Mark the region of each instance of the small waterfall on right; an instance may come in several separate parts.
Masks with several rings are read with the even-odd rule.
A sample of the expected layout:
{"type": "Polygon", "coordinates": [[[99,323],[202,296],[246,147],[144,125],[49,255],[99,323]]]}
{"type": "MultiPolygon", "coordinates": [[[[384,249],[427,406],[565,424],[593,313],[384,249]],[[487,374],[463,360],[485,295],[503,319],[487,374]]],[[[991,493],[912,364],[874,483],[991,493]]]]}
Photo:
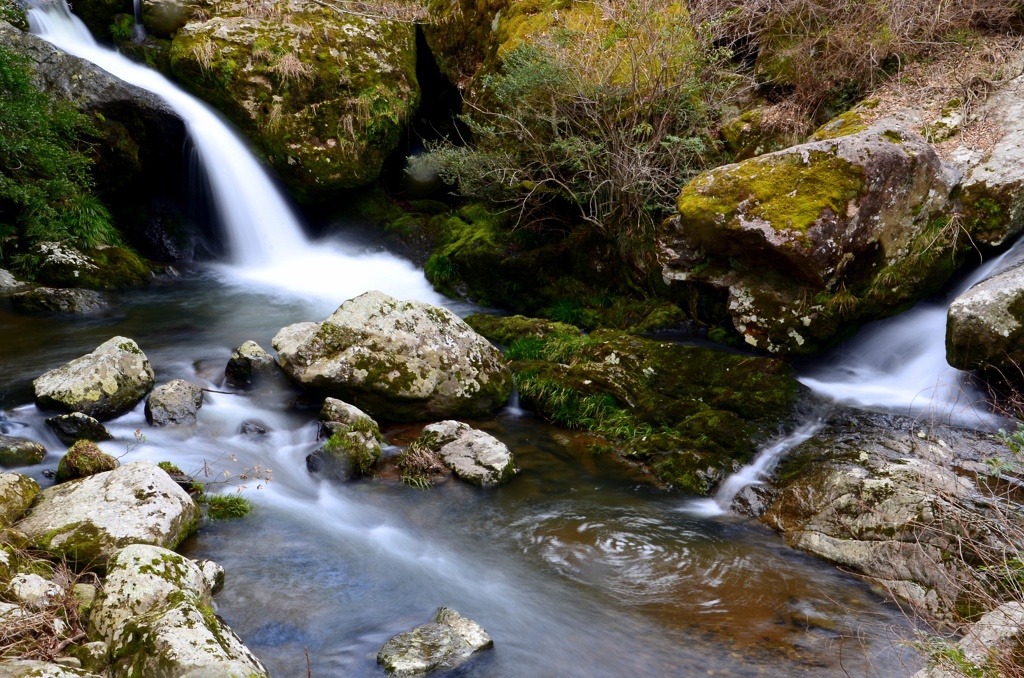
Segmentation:
{"type": "Polygon", "coordinates": [[[1005,253],[982,265],[941,302],[924,301],[905,313],[866,325],[856,336],[803,372],[798,379],[816,392],[843,404],[870,409],[882,410],[975,428],[996,428],[1000,420],[990,413],[985,403],[985,396],[971,383],[970,374],[951,367],[946,361],[945,335],[948,306],[955,297],[980,282],[1019,261],[1024,255],[1024,239],[1005,253]]]}

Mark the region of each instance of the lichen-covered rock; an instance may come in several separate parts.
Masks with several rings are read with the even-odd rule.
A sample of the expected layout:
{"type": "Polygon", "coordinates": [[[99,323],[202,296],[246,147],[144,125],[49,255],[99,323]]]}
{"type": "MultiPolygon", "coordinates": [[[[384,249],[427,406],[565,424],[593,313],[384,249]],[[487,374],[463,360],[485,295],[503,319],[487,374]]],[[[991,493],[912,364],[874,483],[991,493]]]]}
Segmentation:
{"type": "Polygon", "coordinates": [[[279,384],[285,381],[276,360],[257,343],[251,340],[245,342],[234,351],[225,368],[225,375],[227,384],[235,388],[247,389],[262,385],[270,385],[279,384]]]}
{"type": "Polygon", "coordinates": [[[984,575],[974,558],[981,552],[1000,553],[1007,547],[1000,520],[1016,521],[1014,510],[980,491],[975,479],[989,476],[985,461],[1005,456],[1005,446],[988,435],[929,422],[926,432],[912,419],[838,410],[815,438],[792,450],[778,468],[776,483],[782,490],[762,520],[784,534],[787,543],[869,577],[926,613],[939,618],[951,616],[965,590],[985,590],[984,575]]]}
{"type": "Polygon", "coordinates": [[[960,178],[958,172],[943,163],[925,140],[895,125],[880,123],[854,134],[804,144],[704,172],[685,186],[678,199],[678,216],[666,222],[658,236],[663,277],[671,293],[707,295],[709,290],[725,297],[725,313],[737,332],[752,346],[777,353],[810,353],[827,345],[867,321],[893,314],[936,289],[948,279],[969,247],[950,214],[950,194],[960,178]]]}
{"type": "Polygon", "coordinates": [[[114,457],[103,452],[94,442],[87,440],[79,440],[73,444],[66,454],[62,457],[58,465],[56,480],[62,482],[116,469],[120,463],[114,457]]]}
{"type": "Polygon", "coordinates": [[[109,645],[113,661],[112,676],[222,676],[226,678],[250,678],[266,676],[267,671],[230,628],[217,619],[212,609],[212,592],[201,568],[194,562],[169,550],[153,546],[131,545],[114,553],[110,558],[103,590],[90,618],[90,628],[109,645]]]}
{"type": "Polygon", "coordinates": [[[100,678],[97,675],[81,669],[63,666],[55,663],[36,660],[2,660],[0,664],[0,678],[100,678]]]}
{"type": "Polygon", "coordinates": [[[474,429],[463,423],[451,419],[426,426],[420,437],[414,444],[428,449],[438,455],[446,466],[459,478],[472,484],[485,487],[499,485],[511,479],[518,471],[512,453],[506,445],[487,433],[474,429]]]}
{"type": "Polygon", "coordinates": [[[375,416],[398,421],[486,416],[505,404],[511,393],[511,376],[500,352],[450,311],[418,301],[399,301],[380,292],[369,292],[344,303],[332,316],[320,323],[302,323],[284,328],[272,339],[282,367],[293,380],[307,388],[352,402],[375,416]]]}
{"type": "Polygon", "coordinates": [[[107,309],[108,305],[101,293],[92,290],[39,287],[27,291],[15,293],[10,297],[13,307],[20,311],[30,313],[62,313],[86,315],[99,313],[107,309]]]}
{"type": "Polygon", "coordinates": [[[109,440],[113,437],[102,424],[94,418],[79,412],[72,413],[48,418],[44,421],[60,440],[66,444],[71,445],[80,440],[88,440],[96,442],[109,440]]]}
{"type": "Polygon", "coordinates": [[[0,434],[0,467],[8,468],[32,465],[40,463],[46,455],[46,449],[40,444],[28,439],[0,434]]]}
{"type": "Polygon", "coordinates": [[[311,0],[292,0],[284,2],[229,0],[222,2],[199,1],[200,11],[174,35],[170,56],[172,72],[194,93],[226,114],[262,151],[279,176],[300,200],[321,199],[341,189],[365,185],[376,179],[385,158],[395,149],[420,97],[415,71],[415,28],[411,23],[379,20],[359,12],[340,12],[311,0]]]}
{"type": "Polygon", "coordinates": [[[18,602],[33,610],[40,610],[51,606],[57,597],[63,593],[63,588],[51,580],[45,578],[40,575],[32,573],[20,573],[12,577],[7,589],[8,595],[18,602]]]}
{"type": "Polygon", "coordinates": [[[998,660],[1010,661],[1015,666],[1022,647],[1022,630],[1024,626],[1024,602],[1006,602],[984,614],[980,619],[968,625],[963,631],[960,639],[955,645],[949,644],[947,652],[931,652],[931,658],[935,664],[916,673],[912,678],[960,678],[965,674],[964,667],[977,668],[977,675],[1000,675],[998,660]]]}
{"type": "Polygon", "coordinates": [[[722,123],[719,133],[725,152],[736,162],[767,153],[778,151],[791,146],[801,141],[799,135],[787,129],[784,124],[774,122],[774,118],[784,114],[784,112],[763,106],[744,112],[735,118],[722,123]]]}
{"type": "Polygon", "coordinates": [[[147,421],[154,426],[183,425],[191,425],[196,423],[198,411],[202,406],[204,395],[202,387],[182,379],[177,379],[154,389],[146,401],[145,414],[147,421]]]}
{"type": "Polygon", "coordinates": [[[6,528],[22,518],[40,491],[38,483],[33,479],[17,473],[0,473],[0,528],[6,528]]]}
{"type": "Polygon", "coordinates": [[[1024,265],[1019,264],[979,283],[958,296],[950,305],[947,313],[946,336],[946,355],[948,364],[963,370],[981,369],[1001,373],[1008,377],[1016,377],[1018,365],[1024,364],[1024,280],[1024,265]]]}
{"type": "Polygon", "coordinates": [[[322,428],[332,434],[341,431],[364,431],[379,441],[383,440],[377,423],[367,414],[355,406],[335,398],[328,397],[324,401],[318,417],[322,428]]]}
{"type": "Polygon", "coordinates": [[[40,259],[35,272],[37,282],[56,287],[99,289],[117,289],[141,285],[148,282],[151,270],[139,257],[129,250],[119,247],[99,247],[82,252],[64,243],[44,242],[37,245],[37,253],[40,259]]]}
{"type": "Polygon", "coordinates": [[[147,358],[135,342],[128,338],[117,336],[105,342],[92,352],[46,373],[33,381],[36,403],[41,408],[80,412],[99,420],[107,420],[128,412],[149,392],[155,382],[155,376],[147,358]]]}
{"type": "Polygon", "coordinates": [[[493,647],[493,640],[480,625],[449,608],[440,607],[434,622],[426,624],[392,638],[378,651],[377,660],[392,676],[414,676],[441,669],[449,669],[462,664],[478,652],[493,647]]]}
{"type": "Polygon", "coordinates": [[[25,534],[33,546],[57,558],[65,558],[76,567],[103,570],[110,555],[127,544],[149,544],[170,548],[174,547],[195,530],[198,518],[198,508],[186,492],[173,482],[167,473],[151,462],[139,461],[126,464],[114,470],[57,485],[41,492],[29,515],[17,523],[16,528],[25,534]]]}

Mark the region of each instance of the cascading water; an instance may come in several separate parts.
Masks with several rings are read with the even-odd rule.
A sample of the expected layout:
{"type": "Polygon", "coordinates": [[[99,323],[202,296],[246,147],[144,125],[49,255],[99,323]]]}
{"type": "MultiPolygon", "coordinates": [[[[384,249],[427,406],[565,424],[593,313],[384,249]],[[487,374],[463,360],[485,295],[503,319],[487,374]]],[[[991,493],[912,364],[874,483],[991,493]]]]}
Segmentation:
{"type": "Polygon", "coordinates": [[[970,382],[970,374],[950,367],[946,361],[945,330],[949,301],[976,284],[1018,261],[1024,254],[1024,240],[1005,253],[980,267],[956,289],[946,303],[924,302],[906,313],[868,325],[852,340],[800,376],[799,380],[813,390],[839,402],[859,407],[926,416],[932,419],[977,428],[990,428],[1000,425],[1000,420],[989,412],[984,403],[984,395],[970,382]]]}
{"type": "Polygon", "coordinates": [[[65,51],[89,61],[113,75],[160,97],[184,120],[210,184],[216,213],[224,229],[232,265],[218,267],[219,273],[231,281],[270,292],[325,299],[328,308],[370,289],[378,289],[403,299],[412,298],[435,303],[442,301],[415,266],[385,253],[362,251],[356,246],[339,243],[309,243],[296,216],[272,181],[235,133],[207,106],[185,93],[155,71],[135,63],[117,53],[98,45],[80,20],[72,14],[64,0],[46,3],[33,3],[27,15],[32,31],[65,51]]]}

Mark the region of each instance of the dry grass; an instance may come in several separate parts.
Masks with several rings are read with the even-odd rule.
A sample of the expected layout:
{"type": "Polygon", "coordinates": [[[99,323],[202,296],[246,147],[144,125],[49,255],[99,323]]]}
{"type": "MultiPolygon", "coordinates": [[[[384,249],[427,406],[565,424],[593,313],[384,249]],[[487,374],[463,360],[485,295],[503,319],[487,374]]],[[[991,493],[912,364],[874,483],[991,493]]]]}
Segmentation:
{"type": "Polygon", "coordinates": [[[56,567],[52,581],[60,587],[60,593],[53,598],[50,606],[37,610],[23,607],[0,618],[0,657],[52,661],[62,655],[67,646],[85,639],[84,621],[79,614],[79,602],[73,595],[73,587],[82,581],[83,575],[77,575],[65,564],[61,563],[56,567]]]}
{"type": "Polygon", "coordinates": [[[414,487],[425,488],[437,481],[442,480],[447,477],[447,470],[437,453],[428,447],[415,441],[399,456],[398,464],[403,482],[414,487]]]}
{"type": "Polygon", "coordinates": [[[278,75],[283,82],[294,81],[299,81],[312,78],[313,72],[312,67],[301,61],[294,53],[286,53],[280,57],[275,64],[267,70],[278,75]]]}
{"type": "Polygon", "coordinates": [[[191,47],[191,51],[197,62],[203,71],[209,71],[216,53],[216,47],[213,42],[208,39],[204,39],[195,43],[191,47]]]}

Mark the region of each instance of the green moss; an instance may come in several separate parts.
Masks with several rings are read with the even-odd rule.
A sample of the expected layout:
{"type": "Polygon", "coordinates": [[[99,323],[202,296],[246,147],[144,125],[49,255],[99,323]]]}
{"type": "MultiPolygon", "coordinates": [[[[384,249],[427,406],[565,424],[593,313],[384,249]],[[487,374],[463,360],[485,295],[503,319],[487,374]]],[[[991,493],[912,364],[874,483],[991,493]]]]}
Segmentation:
{"type": "Polygon", "coordinates": [[[342,460],[348,467],[353,477],[369,476],[380,457],[380,448],[376,445],[370,445],[366,439],[361,436],[353,436],[344,431],[332,435],[324,446],[325,452],[342,460]]]}
{"type": "Polygon", "coordinates": [[[86,477],[98,473],[114,470],[118,465],[117,459],[103,452],[93,441],[83,440],[76,441],[59,462],[56,478],[59,483],[75,478],[86,477]]]}
{"type": "Polygon", "coordinates": [[[806,162],[801,154],[788,153],[763,156],[703,174],[685,186],[678,200],[678,208],[684,224],[707,224],[726,229],[739,228],[739,218],[763,220],[777,230],[804,233],[827,211],[837,214],[845,214],[847,203],[863,192],[863,170],[843,159],[823,151],[809,151],[806,162]]]}
{"type": "Polygon", "coordinates": [[[253,508],[252,504],[244,497],[238,494],[220,494],[206,496],[205,501],[207,504],[207,514],[211,519],[219,520],[243,517],[252,512],[253,508]]]}
{"type": "Polygon", "coordinates": [[[488,314],[474,314],[469,316],[465,320],[474,330],[490,340],[500,344],[507,345],[516,340],[531,338],[541,340],[552,336],[561,337],[581,336],[581,331],[576,327],[568,324],[552,322],[518,315],[501,317],[488,314]]]}
{"type": "Polygon", "coordinates": [[[858,107],[839,115],[823,125],[812,135],[811,140],[816,141],[830,140],[851,135],[866,130],[868,125],[864,122],[864,111],[858,107]]]}

